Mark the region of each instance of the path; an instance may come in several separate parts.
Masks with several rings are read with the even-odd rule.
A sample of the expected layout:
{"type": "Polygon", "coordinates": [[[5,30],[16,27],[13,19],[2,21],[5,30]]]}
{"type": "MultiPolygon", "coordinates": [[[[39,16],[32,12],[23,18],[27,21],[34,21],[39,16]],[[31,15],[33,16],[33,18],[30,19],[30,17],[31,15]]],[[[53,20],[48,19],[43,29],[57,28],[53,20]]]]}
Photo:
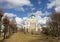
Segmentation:
{"type": "Polygon", "coordinates": [[[41,34],[42,35],[38,35],[26,34],[20,32],[16,32],[18,33],[15,33],[10,37],[9,38],[4,40],[3,42],[58,42],[57,38],[56,40],[51,37],[49,37],[45,35],[41,34]]]}

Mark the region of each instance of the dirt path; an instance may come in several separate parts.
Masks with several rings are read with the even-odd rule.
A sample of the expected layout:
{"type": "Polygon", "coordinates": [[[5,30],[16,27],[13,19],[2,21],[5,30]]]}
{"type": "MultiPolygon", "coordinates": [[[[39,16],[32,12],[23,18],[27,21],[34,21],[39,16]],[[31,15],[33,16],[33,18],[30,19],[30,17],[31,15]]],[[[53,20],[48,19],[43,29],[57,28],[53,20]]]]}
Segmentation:
{"type": "Polygon", "coordinates": [[[7,39],[6,39],[2,42],[58,42],[58,40],[56,39],[51,38],[53,37],[48,37],[48,36],[41,34],[42,35],[38,35],[26,34],[19,32],[18,33],[14,33],[12,36],[7,39]]]}
{"type": "Polygon", "coordinates": [[[30,34],[26,34],[19,32],[17,33],[15,33],[10,37],[9,38],[4,40],[3,42],[30,42],[32,40],[37,39],[37,37],[39,36],[30,34]]]}

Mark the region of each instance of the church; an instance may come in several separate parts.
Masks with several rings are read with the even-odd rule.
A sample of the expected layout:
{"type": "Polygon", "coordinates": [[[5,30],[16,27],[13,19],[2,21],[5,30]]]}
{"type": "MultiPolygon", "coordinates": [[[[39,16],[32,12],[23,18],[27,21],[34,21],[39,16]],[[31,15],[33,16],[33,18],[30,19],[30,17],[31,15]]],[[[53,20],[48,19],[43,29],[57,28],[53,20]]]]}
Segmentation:
{"type": "Polygon", "coordinates": [[[36,19],[36,15],[34,14],[30,14],[28,17],[28,19],[25,19],[24,23],[23,28],[26,32],[37,32],[37,31],[41,32],[42,31],[42,27],[41,26],[39,22],[38,24],[38,19],[36,19]]]}

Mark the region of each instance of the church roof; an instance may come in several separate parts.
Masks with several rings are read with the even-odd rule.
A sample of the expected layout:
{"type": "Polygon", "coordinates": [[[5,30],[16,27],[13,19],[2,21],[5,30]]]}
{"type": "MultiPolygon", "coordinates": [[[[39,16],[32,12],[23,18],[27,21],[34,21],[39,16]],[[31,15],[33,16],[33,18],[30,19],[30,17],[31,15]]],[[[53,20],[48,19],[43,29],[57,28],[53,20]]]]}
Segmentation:
{"type": "Polygon", "coordinates": [[[35,14],[30,14],[29,17],[30,17],[34,16],[35,18],[35,14]]]}

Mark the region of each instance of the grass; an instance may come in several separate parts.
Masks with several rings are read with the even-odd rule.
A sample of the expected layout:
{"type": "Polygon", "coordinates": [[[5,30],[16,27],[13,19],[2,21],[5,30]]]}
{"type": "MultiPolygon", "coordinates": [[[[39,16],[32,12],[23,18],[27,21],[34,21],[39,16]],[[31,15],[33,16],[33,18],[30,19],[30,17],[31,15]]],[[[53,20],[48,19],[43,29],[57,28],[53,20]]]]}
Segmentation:
{"type": "Polygon", "coordinates": [[[58,38],[49,36],[43,34],[37,35],[33,34],[33,35],[29,33],[25,34],[21,32],[16,32],[18,33],[15,33],[10,37],[9,38],[4,40],[4,42],[60,42],[60,40],[58,38]]]}

